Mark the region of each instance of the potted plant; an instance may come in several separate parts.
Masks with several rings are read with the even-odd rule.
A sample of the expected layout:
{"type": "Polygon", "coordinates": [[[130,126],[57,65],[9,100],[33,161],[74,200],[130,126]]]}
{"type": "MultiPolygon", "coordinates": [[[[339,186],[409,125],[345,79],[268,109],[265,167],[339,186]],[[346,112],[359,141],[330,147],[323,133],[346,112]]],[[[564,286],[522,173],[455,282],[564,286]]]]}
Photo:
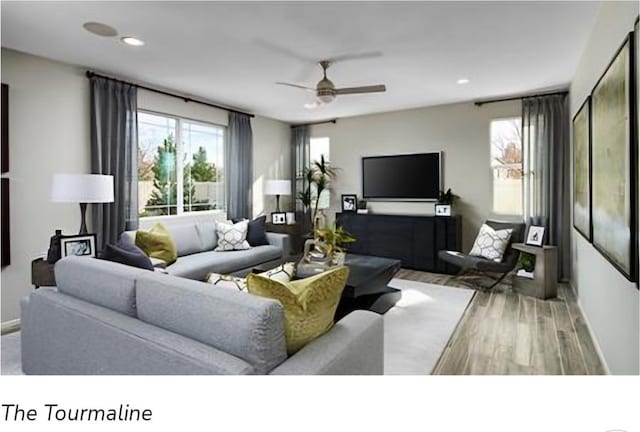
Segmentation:
{"type": "Polygon", "coordinates": [[[438,199],[435,207],[436,215],[441,216],[452,216],[452,208],[454,204],[460,197],[452,192],[450,187],[446,192],[440,191],[438,199]]]}
{"type": "Polygon", "coordinates": [[[358,240],[346,231],[340,226],[338,228],[334,222],[333,226],[316,230],[316,238],[325,243],[328,247],[327,254],[331,259],[332,265],[343,265],[346,257],[346,251],[343,247],[343,245],[356,242],[358,240]]]}
{"type": "Polygon", "coordinates": [[[357,208],[357,212],[360,213],[368,213],[367,205],[367,201],[363,199],[359,200],[358,199],[357,208]]]}
{"type": "Polygon", "coordinates": [[[314,161],[310,168],[306,168],[304,172],[304,182],[305,186],[304,190],[298,193],[297,198],[302,204],[304,209],[304,213],[310,217],[311,230],[312,234],[318,226],[317,220],[319,208],[319,199],[324,191],[330,189],[330,184],[335,175],[335,169],[331,167],[329,162],[325,160],[324,155],[322,155],[320,161],[314,161]]]}

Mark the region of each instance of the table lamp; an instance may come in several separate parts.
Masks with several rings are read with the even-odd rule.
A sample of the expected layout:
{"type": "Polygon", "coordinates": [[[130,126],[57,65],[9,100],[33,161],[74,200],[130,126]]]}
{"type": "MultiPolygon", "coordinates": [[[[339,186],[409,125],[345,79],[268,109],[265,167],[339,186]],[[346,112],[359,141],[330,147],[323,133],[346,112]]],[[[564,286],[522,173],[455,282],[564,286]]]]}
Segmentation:
{"type": "Polygon", "coordinates": [[[279,201],[280,195],[291,195],[291,180],[267,180],[265,182],[264,193],[267,195],[276,195],[276,212],[280,213],[279,201]]]}
{"type": "Polygon", "coordinates": [[[59,203],[68,202],[79,203],[81,212],[81,224],[79,234],[87,234],[86,217],[86,208],[88,203],[106,203],[114,201],[114,189],[113,176],[109,175],[83,174],[54,174],[52,183],[51,194],[51,201],[59,203]]]}

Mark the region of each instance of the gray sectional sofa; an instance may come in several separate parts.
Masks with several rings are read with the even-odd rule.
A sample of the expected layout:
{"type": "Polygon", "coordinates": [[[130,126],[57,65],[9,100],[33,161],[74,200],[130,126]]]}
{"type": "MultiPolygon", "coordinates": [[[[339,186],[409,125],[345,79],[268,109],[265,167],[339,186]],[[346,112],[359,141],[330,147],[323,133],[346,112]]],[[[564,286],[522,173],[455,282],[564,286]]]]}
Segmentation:
{"type": "Polygon", "coordinates": [[[39,289],[22,300],[21,326],[23,371],[27,374],[66,374],[73,375],[96,374],[330,374],[383,374],[383,317],[372,312],[355,311],[343,318],[329,331],[290,357],[286,355],[283,308],[279,302],[232,290],[221,289],[206,283],[86,257],[69,257],[61,260],[54,266],[58,287],[39,289]]]}
{"type": "MultiPolygon", "coordinates": [[[[287,234],[266,233],[269,245],[256,246],[246,250],[218,252],[214,251],[217,245],[216,221],[212,218],[208,220],[184,220],[178,219],[174,222],[169,219],[162,222],[170,233],[177,249],[178,255],[177,261],[168,266],[162,260],[152,259],[153,265],[162,268],[169,274],[195,280],[204,280],[207,274],[211,272],[226,274],[244,275],[250,272],[252,268],[260,264],[273,262],[275,266],[288,256],[290,251],[289,238],[287,234]]],[[[135,231],[126,231],[121,235],[121,239],[131,242],[135,242],[135,231]]]]}

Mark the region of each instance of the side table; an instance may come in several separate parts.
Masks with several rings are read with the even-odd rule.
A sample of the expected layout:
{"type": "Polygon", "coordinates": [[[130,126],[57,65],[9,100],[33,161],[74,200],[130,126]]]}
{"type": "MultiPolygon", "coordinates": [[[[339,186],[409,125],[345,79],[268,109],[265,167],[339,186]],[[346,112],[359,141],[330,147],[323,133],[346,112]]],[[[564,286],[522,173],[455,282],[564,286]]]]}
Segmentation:
{"type": "Polygon", "coordinates": [[[36,289],[42,286],[56,286],[55,276],[54,271],[54,264],[49,263],[44,258],[38,258],[32,261],[31,270],[32,268],[31,280],[36,289]]]}
{"type": "Polygon", "coordinates": [[[266,231],[271,232],[283,234],[287,234],[290,236],[291,246],[290,254],[297,254],[302,253],[303,249],[303,242],[300,224],[297,223],[293,224],[289,224],[275,225],[267,221],[266,226],[266,231]]]}
{"type": "Polygon", "coordinates": [[[533,275],[533,279],[515,275],[513,277],[513,286],[515,291],[525,295],[532,296],[541,299],[555,298],[557,295],[557,250],[556,246],[544,246],[540,247],[528,245],[521,243],[513,243],[512,247],[521,252],[525,252],[534,255],[536,259],[533,275]]]}

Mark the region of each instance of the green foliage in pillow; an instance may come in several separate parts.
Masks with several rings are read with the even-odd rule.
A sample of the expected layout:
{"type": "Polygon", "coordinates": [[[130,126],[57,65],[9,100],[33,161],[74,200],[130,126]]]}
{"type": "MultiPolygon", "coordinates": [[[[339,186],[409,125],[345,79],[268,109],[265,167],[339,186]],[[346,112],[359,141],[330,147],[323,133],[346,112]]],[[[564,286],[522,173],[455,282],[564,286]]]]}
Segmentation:
{"type": "Polygon", "coordinates": [[[160,223],[156,223],[149,231],[138,230],[136,233],[135,244],[146,253],[149,257],[161,259],[169,265],[173,263],[177,260],[177,249],[169,232],[164,225],[160,223]]]}
{"type": "Polygon", "coordinates": [[[334,316],[348,277],[349,268],[342,266],[312,277],[290,282],[283,282],[256,274],[250,274],[247,278],[247,288],[249,293],[260,296],[277,300],[283,305],[285,321],[285,336],[288,354],[292,355],[313,340],[330,330],[334,323],[334,316]]]}

